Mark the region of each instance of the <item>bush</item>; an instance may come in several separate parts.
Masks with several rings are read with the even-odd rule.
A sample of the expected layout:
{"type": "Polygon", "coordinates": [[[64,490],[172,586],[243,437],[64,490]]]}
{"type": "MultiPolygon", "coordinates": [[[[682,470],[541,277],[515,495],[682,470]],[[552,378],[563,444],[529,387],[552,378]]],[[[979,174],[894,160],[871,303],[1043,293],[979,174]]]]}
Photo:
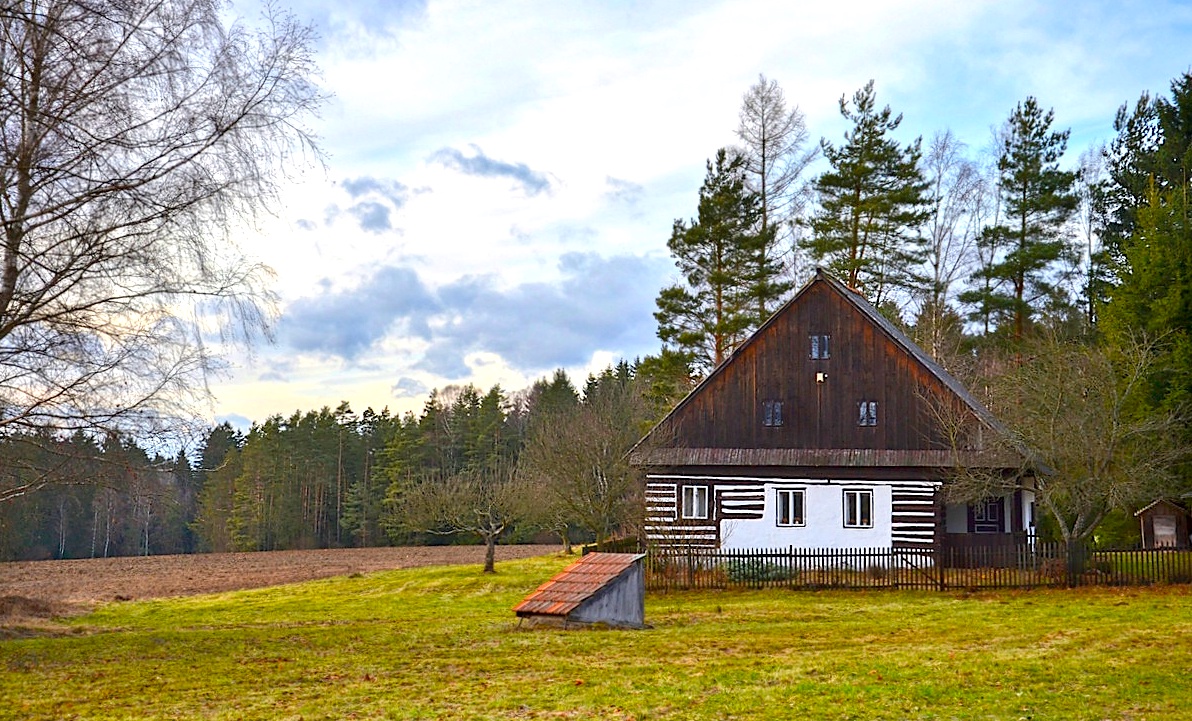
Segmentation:
{"type": "Polygon", "coordinates": [[[735,583],[761,583],[787,581],[797,577],[797,573],[778,564],[768,562],[760,558],[743,558],[741,559],[733,559],[724,564],[724,571],[729,581],[735,583]]]}

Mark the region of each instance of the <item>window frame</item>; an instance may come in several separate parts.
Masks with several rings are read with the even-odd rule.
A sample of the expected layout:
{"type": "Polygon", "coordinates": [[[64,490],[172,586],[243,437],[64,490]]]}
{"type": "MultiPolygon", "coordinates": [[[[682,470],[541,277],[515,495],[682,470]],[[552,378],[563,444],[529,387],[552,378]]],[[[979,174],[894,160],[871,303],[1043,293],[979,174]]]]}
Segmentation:
{"type": "Polygon", "coordinates": [[[843,527],[847,529],[874,529],[874,493],[872,489],[844,489],[842,493],[843,510],[842,519],[843,527]],[[864,515],[865,505],[868,506],[868,522],[866,525],[864,515]],[[852,524],[850,522],[850,511],[855,511],[852,524]]]}
{"type": "Polygon", "coordinates": [[[831,334],[823,333],[814,333],[809,335],[809,359],[814,360],[829,360],[831,357],[831,334]]]}
{"type": "Polygon", "coordinates": [[[785,426],[783,412],[784,401],[777,399],[767,399],[762,401],[762,423],[763,427],[772,428],[778,428],[785,426]]]}
{"type": "Polygon", "coordinates": [[[682,485],[679,496],[679,518],[685,520],[708,520],[710,516],[709,511],[709,487],[705,485],[682,485]],[[688,495],[691,491],[691,515],[688,514],[688,495]],[[701,504],[703,515],[698,515],[701,504]]]}
{"type": "MultiPolygon", "coordinates": [[[[775,493],[775,525],[782,528],[795,527],[803,527],[807,526],[806,509],[806,488],[776,488],[775,493]],[[785,494],[792,499],[798,497],[798,507],[799,513],[797,517],[786,523],[782,522],[782,513],[783,503],[782,498],[785,494]]],[[[796,516],[792,511],[791,516],[796,516]]]]}
{"type": "Polygon", "coordinates": [[[858,402],[858,427],[867,428],[877,427],[878,423],[878,401],[874,400],[862,400],[858,402]]]}

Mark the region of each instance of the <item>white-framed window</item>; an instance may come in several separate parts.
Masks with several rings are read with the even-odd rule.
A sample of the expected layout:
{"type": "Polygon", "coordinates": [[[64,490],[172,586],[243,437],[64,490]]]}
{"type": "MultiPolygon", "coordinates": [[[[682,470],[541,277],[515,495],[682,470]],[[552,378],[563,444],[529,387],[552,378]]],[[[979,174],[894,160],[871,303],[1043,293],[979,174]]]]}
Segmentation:
{"type": "Polygon", "coordinates": [[[780,427],[784,425],[783,414],[783,401],[779,400],[765,400],[762,405],[763,417],[763,425],[766,427],[780,427]]]}
{"type": "Polygon", "coordinates": [[[708,519],[708,486],[682,486],[681,502],[681,517],[685,519],[708,519]]]}
{"type": "Polygon", "coordinates": [[[830,335],[826,334],[813,334],[809,336],[810,344],[810,358],[814,360],[825,360],[830,358],[830,335]]]}
{"type": "Polygon", "coordinates": [[[805,491],[801,489],[776,489],[776,526],[802,526],[806,525],[805,510],[805,491]]]}
{"type": "Polygon", "coordinates": [[[878,401],[863,400],[858,403],[858,426],[871,427],[877,425],[878,401]]]}
{"type": "Polygon", "coordinates": [[[873,490],[845,490],[843,494],[844,508],[844,528],[873,528],[873,490]]]}

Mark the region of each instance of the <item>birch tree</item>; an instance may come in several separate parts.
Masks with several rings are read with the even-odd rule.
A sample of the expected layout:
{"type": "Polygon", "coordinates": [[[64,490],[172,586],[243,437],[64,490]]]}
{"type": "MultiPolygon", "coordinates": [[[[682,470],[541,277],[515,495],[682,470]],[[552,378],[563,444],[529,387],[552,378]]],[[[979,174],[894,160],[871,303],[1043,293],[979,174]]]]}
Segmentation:
{"type": "Polygon", "coordinates": [[[0,403],[0,431],[35,428],[155,431],[188,415],[205,393],[204,378],[212,359],[198,339],[215,326],[239,339],[264,327],[270,311],[269,269],[247,258],[232,240],[258,212],[272,208],[287,168],[303,166],[319,155],[306,124],[321,103],[311,52],[312,32],[269,4],[259,24],[227,23],[224,4],[215,0],[19,0],[0,7],[0,403]]]}

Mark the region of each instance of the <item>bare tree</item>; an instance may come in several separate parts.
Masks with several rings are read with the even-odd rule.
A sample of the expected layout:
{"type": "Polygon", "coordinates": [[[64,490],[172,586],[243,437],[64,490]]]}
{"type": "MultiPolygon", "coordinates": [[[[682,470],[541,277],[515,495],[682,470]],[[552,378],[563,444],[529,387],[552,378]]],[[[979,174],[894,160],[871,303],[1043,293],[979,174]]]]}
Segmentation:
{"type": "Polygon", "coordinates": [[[946,356],[945,338],[961,336],[960,318],[950,307],[955,281],[967,276],[974,261],[975,240],[980,231],[981,214],[988,188],[977,164],[965,156],[965,145],[948,130],[934,135],[923,160],[931,197],[931,214],[925,226],[927,233],[927,283],[917,322],[919,339],[936,359],[946,356]]]}
{"type": "Polygon", "coordinates": [[[648,407],[635,385],[631,383],[621,387],[607,388],[595,397],[587,398],[572,410],[544,417],[532,427],[520,460],[521,466],[536,488],[540,514],[549,524],[557,527],[560,519],[591,532],[598,542],[604,542],[619,532],[635,531],[639,524],[642,505],[640,471],[630,464],[628,453],[641,434],[643,422],[648,416],[648,407]]]}
{"type": "MultiPolygon", "coordinates": [[[[799,179],[818,154],[818,146],[807,147],[809,136],[804,115],[797,106],[788,108],[783,91],[776,81],[759,74],[757,83],[750,87],[742,98],[737,135],[743,145],[740,151],[746,162],[747,179],[751,190],[760,196],[762,209],[760,230],[763,236],[772,239],[763,252],[770,253],[781,247],[790,279],[798,284],[803,272],[797,258],[798,249],[793,237],[795,219],[801,214],[808,195],[806,184],[799,179]]],[[[768,309],[762,309],[761,315],[765,316],[768,309]]]]}
{"type": "Polygon", "coordinates": [[[1102,144],[1087,148],[1079,157],[1079,179],[1077,187],[1079,202],[1075,219],[1078,227],[1078,236],[1085,242],[1081,262],[1085,264],[1083,286],[1078,295],[1083,296],[1086,321],[1090,328],[1097,327],[1097,307],[1105,298],[1107,288],[1110,284],[1108,263],[1103,250],[1100,233],[1107,223],[1104,205],[1105,184],[1107,179],[1105,164],[1107,148],[1102,144]]]}
{"type": "Polygon", "coordinates": [[[231,241],[260,211],[272,208],[286,170],[319,158],[305,123],[322,102],[311,57],[311,31],[269,4],[259,26],[224,23],[224,5],[216,0],[23,0],[0,7],[0,223],[4,224],[0,257],[0,432],[40,428],[153,431],[183,416],[207,395],[204,379],[212,361],[200,338],[213,331],[240,341],[266,326],[271,309],[270,269],[245,258],[231,241]]]}
{"type": "Polygon", "coordinates": [[[957,501],[969,501],[1017,488],[1033,489],[1037,502],[1054,518],[1064,542],[1085,541],[1111,509],[1126,509],[1178,490],[1175,469],[1192,451],[1179,441],[1179,431],[1186,426],[1186,414],[1147,409],[1145,380],[1159,358],[1159,344],[1148,340],[1132,339],[1121,348],[1105,348],[1052,340],[1041,341],[1022,363],[1006,362],[1004,373],[989,384],[989,407],[1007,426],[1006,432],[991,440],[990,449],[1011,452],[1028,460],[1017,477],[986,473],[976,469],[961,469],[948,494],[957,501]],[[1034,475],[1034,482],[1023,485],[1022,480],[1034,475]]]}
{"type": "Polygon", "coordinates": [[[401,494],[391,498],[392,509],[400,524],[409,530],[439,535],[478,534],[487,546],[483,572],[494,573],[495,547],[503,533],[517,523],[530,517],[534,500],[532,487],[517,473],[512,462],[501,462],[491,467],[478,470],[466,470],[445,478],[430,473],[402,490],[401,494]]]}

